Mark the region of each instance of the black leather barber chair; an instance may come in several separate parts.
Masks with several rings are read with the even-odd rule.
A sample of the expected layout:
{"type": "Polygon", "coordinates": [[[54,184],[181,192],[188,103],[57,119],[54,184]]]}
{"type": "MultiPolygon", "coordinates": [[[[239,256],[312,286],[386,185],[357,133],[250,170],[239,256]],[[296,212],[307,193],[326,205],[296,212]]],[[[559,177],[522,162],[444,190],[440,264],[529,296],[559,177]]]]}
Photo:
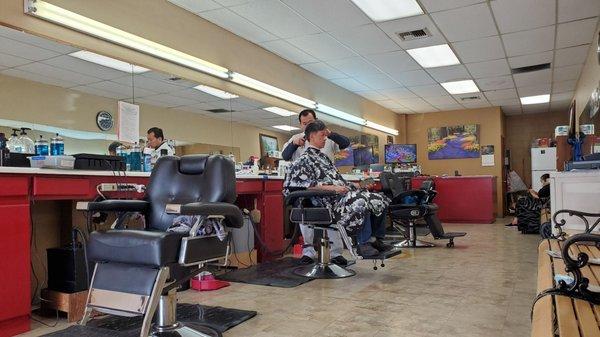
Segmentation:
{"type": "Polygon", "coordinates": [[[242,213],[233,203],[236,199],[234,162],[223,156],[190,155],[179,158],[174,156],[160,158],[152,172],[144,200],[112,200],[78,203],[78,209],[93,212],[138,212],[145,215],[146,230],[130,230],[115,228],[110,230],[91,233],[87,249],[88,260],[96,263],[91,281],[85,314],[80,324],[84,325],[89,321],[92,310],[122,316],[144,316],[140,336],[147,337],[152,331],[152,336],[208,336],[194,329],[192,324],[184,325],[176,321],[176,290],[199,272],[205,263],[222,259],[228,255],[228,240],[221,241],[217,236],[197,236],[197,229],[202,223],[198,220],[188,233],[167,232],[177,215],[194,215],[220,222],[225,227],[240,228],[243,222],[242,213]]]}
{"type": "MultiPolygon", "coordinates": [[[[327,207],[323,207],[313,206],[309,198],[316,197],[329,197],[337,195],[332,191],[304,190],[298,190],[289,194],[285,200],[286,205],[291,205],[290,222],[294,223],[307,225],[315,230],[321,232],[321,237],[317,251],[318,257],[316,262],[308,265],[296,268],[292,273],[310,278],[327,279],[343,278],[353,276],[356,274],[353,270],[348,269],[331,262],[330,255],[330,243],[328,235],[328,230],[335,230],[339,232],[343,242],[354,260],[363,259],[357,253],[344,227],[337,224],[334,216],[327,207]]],[[[384,260],[400,254],[400,249],[395,248],[390,251],[384,252],[377,256],[367,258],[373,261],[375,270],[378,261],[381,261],[381,267],[385,267],[384,260]]]]}
{"type": "Polygon", "coordinates": [[[392,199],[392,203],[389,207],[390,216],[394,225],[404,227],[405,240],[396,245],[400,247],[418,248],[421,247],[435,247],[433,243],[422,241],[417,238],[417,225],[421,220],[436,240],[449,240],[446,246],[449,248],[454,246],[454,238],[466,236],[466,232],[445,232],[441,223],[437,215],[438,206],[432,202],[437,194],[433,180],[425,180],[420,189],[403,192],[397,195],[392,199]],[[406,200],[411,200],[407,204],[406,200]]]}

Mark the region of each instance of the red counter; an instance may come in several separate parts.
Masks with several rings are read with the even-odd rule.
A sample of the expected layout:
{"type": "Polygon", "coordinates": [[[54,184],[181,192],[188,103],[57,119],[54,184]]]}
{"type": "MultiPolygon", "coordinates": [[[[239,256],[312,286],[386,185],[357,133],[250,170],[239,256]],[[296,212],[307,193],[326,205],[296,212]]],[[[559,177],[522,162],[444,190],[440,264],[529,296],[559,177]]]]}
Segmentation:
{"type": "Polygon", "coordinates": [[[412,189],[419,189],[423,181],[427,179],[433,179],[435,183],[438,194],[433,202],[439,206],[438,216],[442,222],[465,223],[494,223],[496,216],[495,212],[496,198],[496,177],[492,176],[462,176],[458,177],[416,177],[412,179],[412,189]]]}
{"type": "MultiPolygon", "coordinates": [[[[29,331],[30,327],[29,315],[31,310],[30,267],[31,203],[37,200],[91,200],[97,196],[96,187],[99,183],[131,183],[146,184],[148,180],[147,174],[134,173],[129,176],[113,176],[112,172],[66,171],[26,169],[0,168],[0,274],[4,276],[0,278],[0,337],[9,336],[29,331]]],[[[283,231],[283,211],[282,180],[269,180],[253,177],[237,179],[238,204],[242,207],[252,209],[256,200],[257,208],[261,211],[262,215],[259,231],[269,249],[273,251],[282,249],[284,244],[283,231]]],[[[119,195],[119,197],[140,198],[141,194],[127,192],[127,195],[119,195]]],[[[266,258],[265,254],[259,251],[259,257],[266,258]]]]}

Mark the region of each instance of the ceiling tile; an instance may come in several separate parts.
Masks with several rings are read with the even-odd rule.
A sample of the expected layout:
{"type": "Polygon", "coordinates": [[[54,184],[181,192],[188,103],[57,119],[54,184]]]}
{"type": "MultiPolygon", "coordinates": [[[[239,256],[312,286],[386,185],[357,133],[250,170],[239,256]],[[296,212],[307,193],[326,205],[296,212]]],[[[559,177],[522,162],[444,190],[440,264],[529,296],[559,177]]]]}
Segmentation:
{"type": "Polygon", "coordinates": [[[474,78],[481,78],[498,76],[511,74],[511,71],[506,59],[499,59],[497,60],[487,61],[475,63],[466,64],[466,66],[474,78]]]}
{"type": "Polygon", "coordinates": [[[484,78],[475,80],[480,90],[485,91],[492,90],[507,89],[514,88],[513,80],[511,76],[498,76],[500,77],[484,78]]]}
{"type": "Polygon", "coordinates": [[[516,98],[512,99],[496,100],[492,100],[488,101],[494,106],[505,106],[516,105],[520,104],[520,100],[516,98]]]}
{"type": "Polygon", "coordinates": [[[63,55],[58,57],[42,61],[42,63],[61,69],[68,70],[106,80],[114,79],[125,76],[127,73],[82,60],[68,55],[63,55]]]}
{"type": "Polygon", "coordinates": [[[365,76],[360,76],[358,79],[360,82],[375,90],[387,89],[398,88],[402,86],[402,85],[395,81],[391,79],[388,75],[380,74],[381,75],[365,76]]]}
{"type": "Polygon", "coordinates": [[[395,88],[397,89],[392,89],[380,90],[379,92],[389,98],[395,100],[401,99],[416,98],[417,96],[412,92],[406,88],[395,88]]]}
{"type": "Polygon", "coordinates": [[[553,63],[553,51],[548,51],[546,52],[534,54],[507,58],[509,65],[513,68],[517,68],[546,63],[553,63]]]}
{"type": "Polygon", "coordinates": [[[480,101],[487,102],[487,100],[483,94],[484,93],[478,92],[476,93],[468,93],[456,95],[452,95],[456,100],[458,102],[461,104],[470,103],[475,103],[473,99],[473,98],[477,98],[479,102],[480,101]]]}
{"type": "Polygon", "coordinates": [[[242,5],[229,7],[231,10],[269,32],[281,38],[288,38],[318,33],[322,31],[278,0],[257,0],[242,5]]]}
{"type": "Polygon", "coordinates": [[[518,99],[518,96],[516,91],[513,87],[513,89],[507,89],[497,90],[485,91],[484,94],[487,98],[487,99],[491,101],[494,100],[499,101],[497,100],[518,99]]]}
{"type": "Polygon", "coordinates": [[[454,48],[463,63],[470,63],[490,60],[494,60],[505,57],[500,38],[497,36],[483,38],[474,40],[453,43],[454,48]]]}
{"type": "Polygon", "coordinates": [[[424,100],[433,105],[437,107],[437,106],[444,105],[452,105],[457,104],[455,99],[451,96],[439,96],[437,97],[425,97],[424,100]]]}
{"type": "Polygon", "coordinates": [[[569,101],[570,102],[574,96],[574,92],[572,91],[568,91],[570,92],[554,93],[551,96],[551,102],[565,101],[569,101]]]}
{"type": "Polygon", "coordinates": [[[247,3],[254,0],[212,0],[222,5],[223,6],[227,7],[239,5],[247,3]]]}
{"type": "Polygon", "coordinates": [[[40,37],[27,33],[17,30],[2,26],[0,26],[0,35],[19,42],[35,46],[61,54],[65,54],[73,52],[78,50],[78,49],[69,45],[53,41],[53,40],[40,37]]]}
{"type": "Polygon", "coordinates": [[[428,104],[424,105],[416,106],[410,110],[414,111],[412,112],[419,113],[424,113],[435,112],[439,111],[438,109],[428,104]]]}
{"type": "Polygon", "coordinates": [[[373,101],[377,101],[388,100],[389,98],[377,91],[363,91],[361,92],[355,92],[359,95],[369,100],[373,101]]]}
{"type": "Polygon", "coordinates": [[[289,43],[283,40],[277,40],[261,43],[260,45],[264,48],[292,62],[296,64],[301,64],[306,63],[317,62],[318,60],[301,50],[293,46],[289,43]]]}
{"type": "Polygon", "coordinates": [[[370,90],[370,88],[352,78],[346,78],[344,79],[334,79],[330,81],[333,82],[333,83],[348,90],[357,92],[358,91],[365,91],[370,90]]]}
{"type": "Polygon", "coordinates": [[[377,104],[378,104],[385,107],[389,109],[397,110],[401,109],[405,109],[405,107],[401,104],[393,100],[381,100],[383,101],[378,101],[377,104]]]}
{"type": "Polygon", "coordinates": [[[555,30],[554,26],[550,26],[531,30],[507,34],[501,35],[506,48],[506,52],[508,57],[537,53],[554,49],[554,35],[555,30]]]}
{"type": "Polygon", "coordinates": [[[410,49],[447,43],[444,38],[428,15],[420,15],[411,17],[388,21],[377,24],[385,33],[401,47],[406,50],[410,49]],[[431,36],[427,38],[424,38],[404,41],[398,37],[397,33],[418,30],[427,29],[431,36]]]}
{"type": "Polygon", "coordinates": [[[327,33],[322,33],[320,34],[309,35],[286,40],[291,44],[303,50],[309,51],[312,56],[323,61],[327,61],[346,58],[356,56],[356,53],[350,50],[337,41],[327,33]]]}
{"type": "Polygon", "coordinates": [[[552,90],[552,94],[558,93],[562,93],[574,91],[576,87],[577,81],[575,80],[570,80],[568,81],[562,81],[553,83],[552,90]]]}
{"type": "Polygon", "coordinates": [[[433,107],[433,106],[422,99],[420,98],[411,98],[409,99],[405,99],[397,100],[397,103],[398,102],[407,108],[414,111],[419,112],[423,112],[436,111],[437,109],[433,107]]]}
{"type": "Polygon", "coordinates": [[[453,42],[458,41],[470,40],[482,37],[497,35],[498,33],[488,5],[484,3],[430,14],[449,41],[453,42]]]}
{"type": "Polygon", "coordinates": [[[197,101],[180,97],[173,96],[168,94],[160,94],[158,95],[153,95],[144,97],[144,99],[149,99],[156,102],[160,102],[164,104],[168,107],[173,107],[185,105],[192,105],[198,103],[197,101]]]}
{"type": "Polygon", "coordinates": [[[307,70],[312,72],[321,77],[328,80],[333,79],[345,78],[347,75],[334,68],[330,66],[325,63],[310,63],[308,64],[303,64],[300,66],[307,70]]]}
{"type": "Polygon", "coordinates": [[[530,86],[543,84],[552,82],[552,73],[551,69],[546,69],[537,71],[523,73],[513,74],[514,80],[517,87],[530,86]]]}
{"type": "Polygon", "coordinates": [[[230,10],[225,8],[218,9],[199,13],[198,15],[207,20],[241,37],[255,43],[258,43],[277,39],[277,37],[253,23],[242,17],[230,10]]]}
{"type": "Polygon", "coordinates": [[[411,87],[407,88],[414,93],[421,97],[427,98],[428,97],[436,97],[448,95],[447,91],[440,85],[439,84],[436,84],[432,85],[421,86],[411,87]]]}
{"type": "Polygon", "coordinates": [[[182,110],[196,112],[205,112],[208,110],[217,108],[216,106],[210,103],[197,103],[199,104],[194,104],[189,106],[185,106],[180,108],[182,110]]]}
{"type": "Polygon", "coordinates": [[[24,43],[9,39],[10,38],[0,37],[0,53],[6,54],[14,56],[23,58],[34,61],[39,61],[50,58],[55,57],[60,55],[59,53],[24,43]]]}
{"type": "Polygon", "coordinates": [[[136,87],[134,92],[130,86],[128,86],[110,81],[104,81],[88,84],[87,86],[101,90],[115,93],[120,94],[125,94],[129,97],[135,96],[136,97],[140,97],[154,95],[157,93],[155,92],[141,88],[136,87]]]}
{"type": "Polygon", "coordinates": [[[27,64],[33,62],[33,61],[24,58],[11,55],[5,54],[0,53],[0,66],[9,68],[27,64]]]}
{"type": "Polygon", "coordinates": [[[431,13],[439,11],[447,10],[456,8],[463,7],[478,3],[485,2],[481,0],[442,0],[444,1],[436,0],[421,0],[421,2],[427,11],[431,13]]]}
{"type": "Polygon", "coordinates": [[[201,1],[193,0],[167,0],[170,2],[189,11],[193,13],[197,13],[205,11],[214,9],[221,8],[221,5],[211,0],[205,0],[201,1]]]}
{"type": "Polygon", "coordinates": [[[551,90],[551,84],[544,84],[542,85],[519,87],[517,90],[520,97],[534,96],[537,95],[549,94],[551,90]]]}
{"type": "Polygon", "coordinates": [[[600,1],[594,0],[558,0],[558,22],[564,22],[587,18],[600,15],[600,1]]]}
{"type": "Polygon", "coordinates": [[[85,86],[78,86],[70,88],[71,90],[75,90],[81,92],[97,96],[105,97],[120,100],[125,99],[130,97],[130,94],[110,92],[91,87],[87,86],[83,85],[85,86]]]}
{"type": "Polygon", "coordinates": [[[434,105],[436,108],[442,111],[448,111],[459,110],[463,110],[464,108],[462,105],[458,104],[442,104],[438,105],[434,105]]]}
{"type": "Polygon", "coordinates": [[[394,79],[401,83],[405,86],[417,86],[437,83],[423,70],[414,70],[416,71],[411,71],[395,74],[392,75],[394,79]]]}
{"type": "Polygon", "coordinates": [[[329,61],[328,64],[334,68],[352,77],[370,76],[382,73],[379,70],[370,64],[359,57],[354,57],[345,59],[329,61]]]}
{"type": "Polygon", "coordinates": [[[586,44],[594,42],[594,34],[598,21],[598,17],[559,24],[557,29],[556,48],[562,48],[586,44]]]}
{"type": "Polygon", "coordinates": [[[579,64],[583,64],[586,60],[590,45],[584,45],[573,47],[561,49],[557,49],[555,52],[554,67],[560,67],[579,64]]]}
{"type": "Polygon", "coordinates": [[[558,111],[562,111],[566,113],[569,109],[571,102],[567,100],[568,101],[555,102],[551,102],[550,105],[550,111],[554,111],[554,112],[558,111]]]}
{"type": "Polygon", "coordinates": [[[554,68],[553,79],[553,81],[558,81],[575,80],[579,79],[579,77],[582,67],[582,65],[578,64],[580,65],[575,65],[563,67],[560,67],[554,68]]]}
{"type": "MultiPolygon", "coordinates": [[[[133,85],[137,91],[139,89],[143,89],[151,91],[155,93],[166,93],[179,91],[183,88],[177,85],[158,80],[145,76],[135,76],[133,80],[133,85]]],[[[112,81],[119,84],[130,87],[132,86],[132,80],[131,76],[126,76],[111,80],[112,81]]]]}
{"type": "Polygon", "coordinates": [[[421,69],[421,67],[404,51],[393,51],[395,52],[381,54],[371,55],[364,56],[365,58],[374,64],[383,71],[391,74],[405,71],[421,69]]]}
{"type": "Polygon", "coordinates": [[[370,23],[372,22],[360,9],[347,0],[283,0],[283,2],[295,10],[305,18],[326,31],[345,29],[370,23]]]}
{"type": "Polygon", "coordinates": [[[437,82],[442,82],[465,79],[471,79],[471,78],[464,65],[455,65],[451,66],[447,66],[443,67],[431,68],[427,69],[427,71],[437,82]]]}
{"type": "Polygon", "coordinates": [[[501,0],[490,2],[495,19],[502,34],[532,29],[552,25],[555,23],[556,14],[555,13],[555,6],[549,4],[547,0],[501,0]]]}
{"type": "Polygon", "coordinates": [[[170,92],[171,95],[188,99],[195,101],[194,104],[201,102],[210,102],[215,101],[220,99],[216,97],[211,95],[210,95],[198,90],[192,88],[189,88],[178,91],[170,92]]]}
{"type": "Polygon", "coordinates": [[[25,65],[17,67],[17,69],[37,74],[70,82],[79,84],[80,85],[92,83],[102,80],[96,77],[88,76],[78,73],[63,69],[58,68],[45,64],[37,62],[39,63],[32,63],[25,65]]]}
{"type": "Polygon", "coordinates": [[[520,115],[522,114],[522,110],[521,105],[514,105],[510,106],[502,106],[502,110],[505,115],[520,115]]]}
{"type": "Polygon", "coordinates": [[[20,70],[17,68],[11,68],[0,71],[0,73],[9,76],[17,77],[32,81],[38,82],[51,85],[68,88],[69,87],[77,86],[77,83],[65,80],[50,77],[35,73],[31,73],[26,71],[20,70]]]}
{"type": "Polygon", "coordinates": [[[544,104],[539,104],[523,105],[522,108],[524,114],[544,113],[548,112],[550,108],[550,104],[548,103],[542,103],[544,104]]]}
{"type": "Polygon", "coordinates": [[[370,54],[375,54],[389,52],[398,50],[401,48],[374,24],[370,24],[366,25],[360,26],[337,31],[331,32],[332,36],[361,55],[370,54]]]}
{"type": "Polygon", "coordinates": [[[463,106],[468,109],[482,108],[486,107],[490,107],[493,105],[486,101],[475,101],[473,102],[463,102],[463,106]]]}

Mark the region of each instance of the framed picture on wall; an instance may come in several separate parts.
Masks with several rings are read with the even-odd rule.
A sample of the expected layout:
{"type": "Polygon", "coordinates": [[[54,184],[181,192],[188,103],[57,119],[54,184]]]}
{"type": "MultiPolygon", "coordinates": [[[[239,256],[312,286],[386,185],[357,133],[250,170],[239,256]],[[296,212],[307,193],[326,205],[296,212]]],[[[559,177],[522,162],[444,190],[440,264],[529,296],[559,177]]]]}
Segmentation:
{"type": "Polygon", "coordinates": [[[275,137],[264,134],[259,134],[260,148],[261,153],[260,154],[261,158],[267,156],[269,156],[269,154],[279,150],[278,147],[278,139],[275,137]]]}

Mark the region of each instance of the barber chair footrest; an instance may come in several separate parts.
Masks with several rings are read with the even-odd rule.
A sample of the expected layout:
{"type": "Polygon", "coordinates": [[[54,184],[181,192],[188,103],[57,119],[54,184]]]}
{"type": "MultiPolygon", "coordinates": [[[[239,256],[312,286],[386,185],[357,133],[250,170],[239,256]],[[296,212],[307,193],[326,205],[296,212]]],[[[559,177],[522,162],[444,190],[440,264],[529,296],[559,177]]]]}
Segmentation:
{"type": "Polygon", "coordinates": [[[314,263],[309,265],[296,268],[292,271],[296,275],[302,276],[315,279],[331,279],[344,278],[353,276],[357,273],[352,270],[344,268],[338,265],[331,263],[326,264],[320,263],[314,263]]]}
{"type": "Polygon", "coordinates": [[[378,255],[370,256],[361,258],[364,260],[382,260],[388,259],[401,254],[402,252],[400,248],[395,247],[391,249],[383,252],[382,252],[378,255]]]}

